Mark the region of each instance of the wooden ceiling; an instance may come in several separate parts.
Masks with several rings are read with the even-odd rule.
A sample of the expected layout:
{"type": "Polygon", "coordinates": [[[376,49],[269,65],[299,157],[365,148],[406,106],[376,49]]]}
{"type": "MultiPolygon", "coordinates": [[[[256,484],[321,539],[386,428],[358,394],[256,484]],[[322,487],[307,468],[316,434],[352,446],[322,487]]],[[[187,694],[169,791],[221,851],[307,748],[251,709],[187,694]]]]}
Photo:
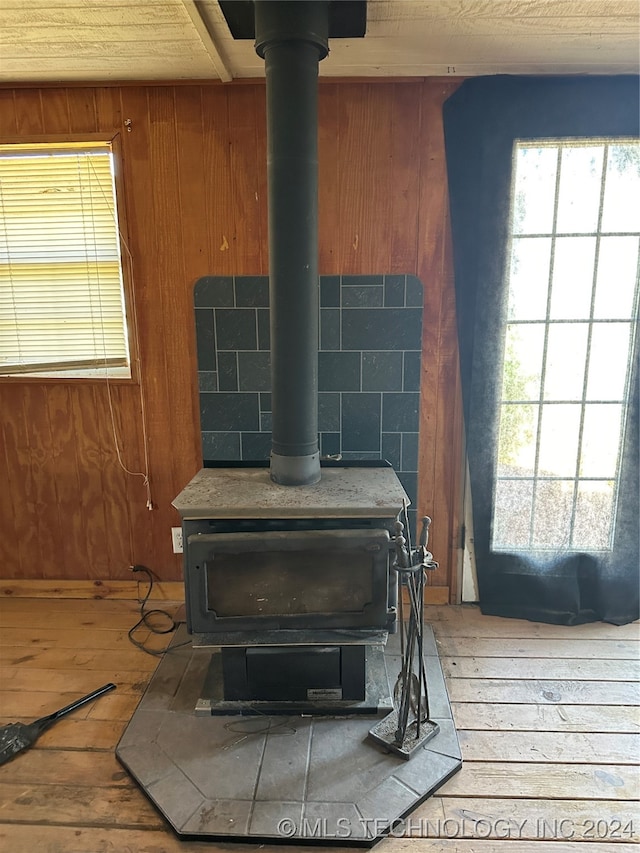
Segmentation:
{"type": "MultiPolygon", "coordinates": [[[[500,73],[522,74],[635,73],[639,72],[640,8],[638,0],[368,0],[367,35],[360,40],[332,40],[330,56],[320,64],[321,75],[339,77],[469,76],[500,73]]],[[[0,0],[0,82],[42,82],[213,79],[228,80],[263,76],[264,64],[255,54],[252,41],[233,41],[216,0],[0,0]]]]}

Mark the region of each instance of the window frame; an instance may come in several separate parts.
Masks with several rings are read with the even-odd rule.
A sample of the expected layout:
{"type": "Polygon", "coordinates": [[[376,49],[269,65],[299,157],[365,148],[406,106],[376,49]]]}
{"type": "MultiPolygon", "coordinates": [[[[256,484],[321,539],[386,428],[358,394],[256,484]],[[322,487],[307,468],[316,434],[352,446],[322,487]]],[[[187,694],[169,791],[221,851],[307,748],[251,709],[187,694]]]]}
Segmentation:
{"type": "Polygon", "coordinates": [[[134,294],[133,289],[132,262],[129,249],[130,243],[127,224],[123,166],[122,140],[119,131],[111,136],[107,133],[93,132],[78,134],[45,134],[18,136],[0,136],[0,145],[46,145],[57,146],[100,143],[111,146],[116,210],[117,211],[120,248],[120,262],[123,292],[123,308],[129,355],[129,366],[130,376],[75,376],[31,375],[18,373],[11,375],[0,375],[0,383],[7,384],[13,383],[64,384],[92,384],[108,382],[112,384],[122,385],[139,384],[140,380],[134,294]]]}

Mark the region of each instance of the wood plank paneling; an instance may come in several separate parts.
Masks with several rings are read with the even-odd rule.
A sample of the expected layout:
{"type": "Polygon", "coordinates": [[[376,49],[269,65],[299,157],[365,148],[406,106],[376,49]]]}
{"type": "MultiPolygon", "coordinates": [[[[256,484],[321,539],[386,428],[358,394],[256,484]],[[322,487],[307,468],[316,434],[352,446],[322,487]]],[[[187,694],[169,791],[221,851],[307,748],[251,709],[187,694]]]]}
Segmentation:
{"type": "MultiPolygon", "coordinates": [[[[0,454],[0,479],[9,483],[1,503],[0,531],[2,570],[6,578],[127,579],[132,562],[147,565],[163,580],[180,580],[182,562],[171,550],[170,527],[178,522],[170,502],[201,465],[192,300],[193,282],[203,274],[267,274],[268,257],[266,217],[266,146],[264,86],[260,83],[237,85],[26,87],[0,90],[0,136],[4,138],[39,135],[104,133],[106,139],[118,135],[122,177],[120,198],[128,237],[124,257],[132,293],[130,317],[141,382],[111,384],[110,396],[101,383],[20,380],[0,381],[0,402],[3,450],[0,454]],[[148,460],[153,509],[147,507],[145,456],[148,460]],[[133,475],[119,467],[116,437],[123,464],[133,475]]],[[[426,287],[419,511],[433,516],[432,550],[442,566],[431,581],[444,592],[454,584],[458,534],[459,392],[441,111],[441,104],[459,81],[433,79],[419,82],[322,82],[320,88],[320,269],[323,274],[407,273],[420,275],[426,287]]]]}

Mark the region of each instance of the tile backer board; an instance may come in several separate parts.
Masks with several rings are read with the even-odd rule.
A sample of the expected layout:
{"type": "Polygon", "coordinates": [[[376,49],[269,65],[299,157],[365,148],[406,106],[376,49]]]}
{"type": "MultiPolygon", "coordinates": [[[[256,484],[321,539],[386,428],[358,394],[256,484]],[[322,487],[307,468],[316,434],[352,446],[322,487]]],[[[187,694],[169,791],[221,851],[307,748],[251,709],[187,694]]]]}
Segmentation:
{"type": "MultiPolygon", "coordinates": [[[[421,282],[413,275],[320,276],[318,382],[319,443],[321,456],[341,456],[345,461],[385,459],[391,463],[412,503],[411,519],[414,530],[417,488],[423,289],[421,282]]],[[[269,287],[268,276],[206,276],[196,281],[194,293],[203,463],[268,460],[271,448],[269,287]]]]}
{"type": "MultiPolygon", "coordinates": [[[[189,638],[182,624],[172,642],[173,650],[162,659],[116,749],[117,756],[181,838],[282,843],[288,839],[298,844],[334,844],[370,847],[460,769],[462,761],[447,692],[431,628],[425,627],[425,661],[432,719],[439,724],[439,733],[407,761],[374,744],[366,735],[379,718],[362,716],[340,718],[291,715],[260,717],[199,716],[194,711],[212,651],[179,645],[189,638]]],[[[399,669],[399,643],[397,635],[390,638],[385,654],[391,685],[399,669]]]]}

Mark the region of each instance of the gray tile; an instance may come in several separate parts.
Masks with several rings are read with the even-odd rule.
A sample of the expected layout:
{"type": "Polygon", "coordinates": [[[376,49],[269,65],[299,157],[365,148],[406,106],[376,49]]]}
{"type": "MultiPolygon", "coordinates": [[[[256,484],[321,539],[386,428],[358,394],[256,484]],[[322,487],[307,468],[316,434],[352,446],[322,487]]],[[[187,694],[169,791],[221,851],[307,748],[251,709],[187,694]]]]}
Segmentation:
{"type": "Polygon", "coordinates": [[[272,398],[270,393],[260,393],[259,396],[260,412],[272,412],[272,398]]]}
{"type": "Polygon", "coordinates": [[[234,280],[235,296],[235,303],[236,307],[269,307],[269,280],[268,276],[236,276],[234,280]]]}
{"type": "Polygon", "coordinates": [[[331,351],[340,350],[340,336],[341,314],[339,309],[322,308],[320,312],[320,349],[323,351],[331,351]]]}
{"type": "Polygon", "coordinates": [[[155,739],[165,719],[165,713],[161,710],[145,710],[139,705],[121,738],[118,745],[118,750],[142,744],[144,745],[152,743],[155,739]]]}
{"type": "Polygon", "coordinates": [[[359,285],[342,288],[342,308],[362,308],[366,307],[373,308],[383,307],[384,295],[384,291],[383,286],[359,285]]]}
{"type": "Polygon", "coordinates": [[[341,410],[340,400],[341,394],[330,392],[320,392],[318,395],[318,427],[321,432],[339,432],[341,427],[340,420],[340,408],[341,410]]]}
{"type": "Polygon", "coordinates": [[[209,391],[214,392],[219,390],[217,373],[214,371],[206,371],[198,370],[198,383],[199,391],[204,392],[209,391]]]}
{"type": "Polygon", "coordinates": [[[255,802],[249,830],[250,835],[256,837],[272,837],[277,838],[296,837],[302,828],[302,802],[277,802],[255,802]],[[295,828],[295,833],[288,831],[295,828]]]}
{"type": "Polygon", "coordinates": [[[206,799],[183,826],[181,830],[185,833],[219,835],[247,835],[250,817],[253,804],[249,800],[226,799],[210,800],[206,799]]]}
{"type": "Polygon", "coordinates": [[[418,433],[402,433],[402,459],[401,470],[406,471],[417,471],[418,467],[418,441],[419,437],[418,433]]]}
{"type": "Polygon", "coordinates": [[[118,758],[129,768],[135,768],[135,777],[139,784],[146,786],[154,783],[175,770],[175,763],[155,744],[139,744],[118,749],[118,758]]]}
{"type": "Polygon", "coordinates": [[[390,765],[394,769],[399,759],[390,755],[368,740],[368,732],[372,725],[371,719],[350,718],[338,721],[316,718],[313,725],[307,797],[307,801],[342,802],[355,801],[377,787],[389,774],[390,765]]]}
{"type": "Polygon", "coordinates": [[[451,758],[458,762],[462,760],[462,755],[454,723],[451,718],[437,719],[432,716],[431,719],[439,725],[439,733],[425,745],[424,750],[428,752],[435,753],[451,758]]]}
{"type": "Polygon", "coordinates": [[[382,458],[386,459],[393,467],[396,471],[400,470],[401,464],[401,435],[398,433],[382,433],[382,458]]]}
{"type": "Polygon", "coordinates": [[[340,276],[320,276],[320,304],[322,308],[335,308],[340,306],[340,276]]]}
{"type": "Polygon", "coordinates": [[[422,310],[418,308],[386,308],[382,309],[372,308],[342,308],[342,349],[347,350],[369,350],[375,347],[381,350],[419,350],[421,346],[422,326],[422,310]]]}
{"type": "Polygon", "coordinates": [[[247,737],[226,727],[227,719],[223,717],[214,717],[174,714],[166,720],[157,737],[158,744],[207,799],[252,799],[264,748],[264,734],[255,734],[247,737]]]}
{"type": "Polygon", "coordinates": [[[345,461],[375,461],[380,459],[380,451],[343,451],[341,455],[345,461]]]}
{"type": "Polygon", "coordinates": [[[275,733],[268,735],[255,796],[256,800],[272,800],[303,801],[305,792],[307,764],[311,734],[311,720],[297,718],[289,724],[294,728],[293,734],[275,733]]]}
{"type": "Polygon", "coordinates": [[[239,387],[239,391],[248,391],[269,392],[271,385],[270,360],[270,352],[238,352],[238,365],[239,387]]]}
{"type": "Polygon", "coordinates": [[[405,288],[406,276],[400,275],[388,275],[384,277],[384,289],[385,293],[384,302],[385,307],[403,307],[405,304],[405,288]]]}
{"type": "Polygon", "coordinates": [[[195,310],[196,339],[197,349],[197,357],[198,369],[202,371],[215,371],[217,368],[216,357],[216,347],[214,329],[214,315],[211,309],[200,308],[195,310]]]}
{"type": "Polygon", "coordinates": [[[359,353],[351,352],[320,352],[318,356],[318,384],[319,390],[324,392],[339,391],[359,391],[361,378],[361,361],[359,353]]]}
{"type": "Polygon", "coordinates": [[[241,435],[241,458],[246,461],[260,461],[269,459],[271,448],[272,437],[271,433],[259,432],[243,432],[241,435]]]}
{"type": "Polygon", "coordinates": [[[257,317],[258,343],[258,349],[270,351],[270,311],[263,309],[257,309],[256,313],[257,317]]]}
{"type": "Polygon", "coordinates": [[[408,275],[406,285],[406,306],[418,306],[422,307],[423,303],[423,287],[421,281],[416,276],[408,275]]]}
{"type": "Polygon", "coordinates": [[[440,735],[438,734],[422,748],[415,751],[410,759],[404,763],[394,774],[395,778],[419,794],[424,795],[440,784],[459,766],[460,761],[449,756],[437,753],[429,748],[436,742],[440,735]]]}
{"type": "Polygon", "coordinates": [[[381,438],[380,424],[381,420],[380,403],[381,405],[380,394],[372,393],[343,393],[342,398],[342,451],[361,451],[380,452],[381,438]]]}
{"type": "Polygon", "coordinates": [[[231,431],[258,430],[259,426],[258,407],[258,393],[232,392],[218,392],[200,394],[201,429],[205,431],[212,432],[231,431]]]}
{"type": "Polygon", "coordinates": [[[181,770],[174,767],[174,771],[153,784],[146,787],[147,792],[160,810],[167,816],[176,830],[180,831],[183,826],[200,806],[203,802],[204,798],[199,790],[181,770]]]}
{"type": "Polygon", "coordinates": [[[215,319],[216,341],[218,351],[223,350],[248,350],[257,348],[256,323],[256,311],[252,309],[220,309],[215,309],[215,319]]]}
{"type": "Polygon", "coordinates": [[[419,417],[420,395],[416,393],[406,393],[384,392],[383,398],[382,427],[385,432],[419,432],[419,417]]]}
{"type": "Polygon", "coordinates": [[[431,718],[441,720],[451,718],[451,707],[449,701],[444,678],[442,672],[438,656],[426,655],[425,660],[428,687],[429,689],[429,705],[431,718]]]}
{"type": "Polygon", "coordinates": [[[341,840],[347,845],[349,839],[362,839],[373,836],[367,830],[367,825],[352,802],[307,802],[304,806],[302,819],[303,837],[307,839],[318,838],[341,840]]]}
{"type": "Polygon", "coordinates": [[[341,440],[340,433],[336,432],[326,432],[321,434],[320,439],[322,456],[332,456],[339,455],[341,450],[341,440]]]}
{"type": "MultiPolygon", "coordinates": [[[[373,835],[379,835],[384,825],[390,825],[410,808],[416,802],[416,792],[404,784],[393,776],[386,776],[378,785],[356,800],[356,805],[364,820],[372,824],[373,835]]],[[[402,758],[396,758],[396,762],[406,763],[402,758]]]]}
{"type": "Polygon", "coordinates": [[[219,461],[227,460],[232,461],[240,460],[240,434],[237,432],[202,432],[202,451],[204,460],[219,461]]]}
{"type": "Polygon", "coordinates": [[[233,307],[233,282],[231,277],[207,276],[198,280],[194,287],[194,301],[196,307],[233,307]]]}
{"type": "Polygon", "coordinates": [[[218,359],[219,391],[238,391],[238,374],[237,353],[224,351],[218,354],[218,359]]]}
{"type": "Polygon", "coordinates": [[[383,275],[342,275],[342,283],[343,287],[364,286],[369,286],[373,285],[382,286],[383,282],[383,275]]]}
{"type": "Polygon", "coordinates": [[[385,352],[370,351],[362,353],[362,391],[402,391],[403,357],[402,352],[385,352]]]}

